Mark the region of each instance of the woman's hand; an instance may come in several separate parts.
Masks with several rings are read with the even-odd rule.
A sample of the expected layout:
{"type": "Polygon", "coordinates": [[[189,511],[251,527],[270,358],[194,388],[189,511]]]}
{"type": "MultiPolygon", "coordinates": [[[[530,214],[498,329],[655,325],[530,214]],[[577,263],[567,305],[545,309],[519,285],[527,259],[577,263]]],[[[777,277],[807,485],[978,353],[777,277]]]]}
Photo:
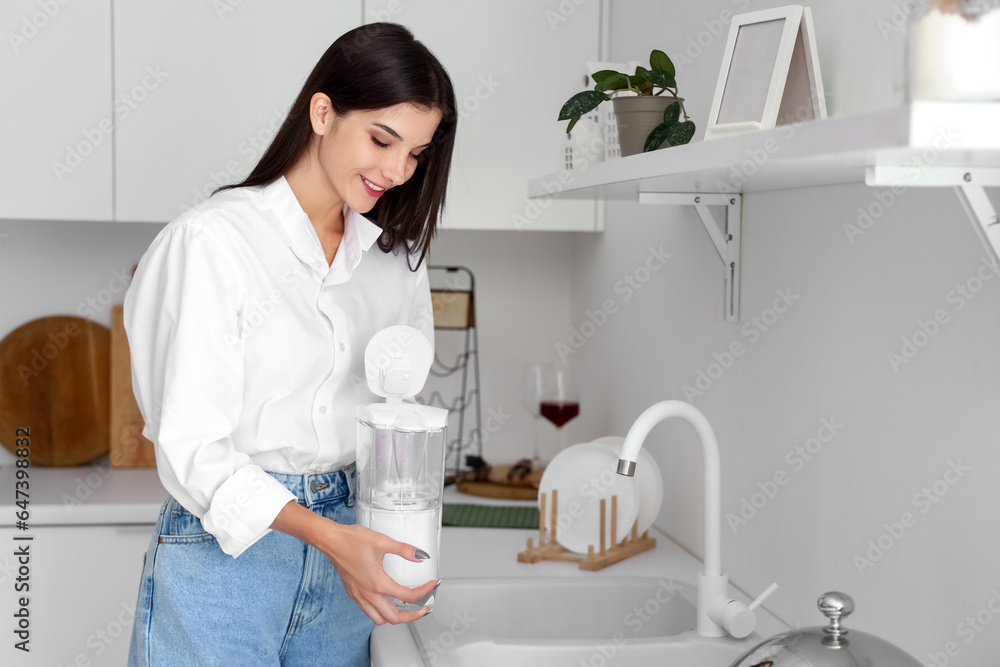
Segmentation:
{"type": "Polygon", "coordinates": [[[404,602],[413,603],[433,590],[438,582],[432,579],[419,587],[413,589],[398,583],[385,573],[382,563],[386,554],[394,554],[412,562],[423,562],[415,556],[416,548],[360,525],[343,525],[332,522],[336,529],[336,534],[327,550],[321,549],[330,559],[338,573],[347,593],[376,624],[410,622],[420,618],[431,611],[426,607],[421,611],[407,612],[400,611],[386,596],[391,596],[404,602]]]}
{"type": "Polygon", "coordinates": [[[388,623],[395,624],[415,621],[431,611],[427,608],[413,612],[402,612],[387,597],[391,596],[404,602],[414,603],[433,589],[439,582],[431,580],[419,587],[412,589],[396,582],[385,573],[382,565],[385,554],[394,554],[412,562],[423,562],[415,556],[416,548],[364,527],[356,525],[343,525],[321,516],[291,500],[281,510],[270,527],[295,537],[317,548],[329,558],[337,571],[347,593],[377,625],[388,623]]]}

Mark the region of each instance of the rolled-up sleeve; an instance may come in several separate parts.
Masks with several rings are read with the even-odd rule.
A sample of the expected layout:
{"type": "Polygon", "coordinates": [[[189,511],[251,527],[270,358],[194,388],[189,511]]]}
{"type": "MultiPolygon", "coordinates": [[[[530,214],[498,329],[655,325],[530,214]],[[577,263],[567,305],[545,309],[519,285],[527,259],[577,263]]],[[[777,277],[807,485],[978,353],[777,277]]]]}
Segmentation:
{"type": "Polygon", "coordinates": [[[223,551],[235,558],[268,532],[276,515],[295,496],[239,449],[231,437],[240,417],[245,378],[244,349],[239,317],[245,287],[235,261],[203,221],[171,223],[156,238],[141,259],[124,301],[124,322],[130,350],[133,390],[145,424],[142,434],[154,443],[158,474],[166,490],[183,506],[201,519],[205,530],[216,537],[223,551]]]}

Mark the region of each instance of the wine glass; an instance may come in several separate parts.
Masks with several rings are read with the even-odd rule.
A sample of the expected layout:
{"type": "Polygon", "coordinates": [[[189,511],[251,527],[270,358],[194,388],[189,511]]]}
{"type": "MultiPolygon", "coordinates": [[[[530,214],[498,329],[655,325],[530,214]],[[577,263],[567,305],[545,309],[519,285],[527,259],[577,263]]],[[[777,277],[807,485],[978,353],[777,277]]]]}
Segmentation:
{"type": "Polygon", "coordinates": [[[541,403],[546,384],[553,373],[552,364],[539,362],[527,362],[523,365],[522,374],[522,389],[521,400],[522,404],[533,417],[533,464],[540,465],[542,461],[538,436],[538,421],[541,416],[541,403]]]}
{"type": "Polygon", "coordinates": [[[563,426],[579,415],[580,410],[579,399],[579,391],[570,371],[565,369],[552,369],[549,379],[545,384],[540,405],[540,414],[556,427],[559,440],[559,451],[563,451],[566,447],[566,437],[563,426]]]}

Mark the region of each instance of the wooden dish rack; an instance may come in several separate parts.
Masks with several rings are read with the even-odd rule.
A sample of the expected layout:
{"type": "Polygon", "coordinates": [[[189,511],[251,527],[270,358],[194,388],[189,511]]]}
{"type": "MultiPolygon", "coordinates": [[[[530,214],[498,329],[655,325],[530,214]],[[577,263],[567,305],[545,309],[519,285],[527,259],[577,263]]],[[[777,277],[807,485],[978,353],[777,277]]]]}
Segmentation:
{"type": "Polygon", "coordinates": [[[648,530],[638,536],[637,521],[633,523],[629,534],[619,542],[617,535],[617,495],[611,495],[611,510],[610,543],[606,539],[606,499],[600,499],[600,547],[596,552],[594,544],[588,545],[588,554],[582,555],[569,551],[556,542],[558,491],[553,489],[552,493],[550,541],[545,540],[546,493],[539,493],[539,526],[538,545],[534,547],[532,538],[528,538],[526,550],[518,553],[518,562],[535,563],[545,560],[578,562],[580,570],[597,571],[634,555],[656,547],[655,538],[648,537],[648,530]]]}

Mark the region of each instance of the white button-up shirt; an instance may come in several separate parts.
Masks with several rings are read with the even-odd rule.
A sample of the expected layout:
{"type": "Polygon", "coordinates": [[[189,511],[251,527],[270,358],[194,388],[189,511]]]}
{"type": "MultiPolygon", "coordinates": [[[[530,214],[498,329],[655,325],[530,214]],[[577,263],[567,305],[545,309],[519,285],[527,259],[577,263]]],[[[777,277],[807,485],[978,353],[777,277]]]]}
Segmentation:
{"type": "Polygon", "coordinates": [[[367,389],[363,354],[372,335],[390,325],[407,324],[421,330],[433,344],[433,319],[426,265],[410,272],[404,253],[383,253],[375,243],[382,229],[344,204],[344,234],[332,264],[327,264],[320,240],[283,176],[267,186],[233,189],[220,193],[163,227],[141,259],[124,301],[124,322],[131,353],[133,389],[145,424],[142,434],[154,443],[158,473],[165,488],[217,538],[223,550],[234,557],[269,532],[270,523],[294,495],[264,470],[299,474],[339,469],[355,461],[357,405],[382,401],[367,389]]]}

